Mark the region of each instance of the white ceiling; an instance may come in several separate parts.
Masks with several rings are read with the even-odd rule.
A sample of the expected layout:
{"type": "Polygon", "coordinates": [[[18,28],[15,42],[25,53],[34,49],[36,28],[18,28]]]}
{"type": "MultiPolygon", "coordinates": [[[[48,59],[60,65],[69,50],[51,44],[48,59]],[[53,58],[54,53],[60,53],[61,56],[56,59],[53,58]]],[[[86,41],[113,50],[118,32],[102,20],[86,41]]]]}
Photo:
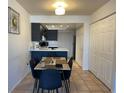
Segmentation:
{"type": "Polygon", "coordinates": [[[67,5],[66,9],[65,7],[66,11],[66,15],[88,15],[92,14],[92,13],[103,5],[110,0],[17,0],[17,2],[21,4],[21,6],[25,8],[30,14],[35,15],[55,15],[54,10],[56,9],[53,6],[53,4],[57,1],[64,1],[67,5]]]}

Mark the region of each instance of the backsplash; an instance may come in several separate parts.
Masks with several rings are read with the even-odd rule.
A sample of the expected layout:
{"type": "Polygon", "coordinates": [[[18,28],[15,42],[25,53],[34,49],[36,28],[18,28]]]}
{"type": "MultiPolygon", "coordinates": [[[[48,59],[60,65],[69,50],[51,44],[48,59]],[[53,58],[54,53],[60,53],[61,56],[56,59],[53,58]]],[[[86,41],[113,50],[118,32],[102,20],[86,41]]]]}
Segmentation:
{"type": "MultiPolygon", "coordinates": [[[[48,47],[58,47],[58,41],[47,41],[48,43],[48,47]]],[[[32,41],[31,43],[31,47],[36,48],[40,47],[39,46],[39,42],[35,41],[32,41]]]]}
{"type": "Polygon", "coordinates": [[[49,45],[48,43],[48,47],[58,47],[58,41],[48,41],[49,45]]]}

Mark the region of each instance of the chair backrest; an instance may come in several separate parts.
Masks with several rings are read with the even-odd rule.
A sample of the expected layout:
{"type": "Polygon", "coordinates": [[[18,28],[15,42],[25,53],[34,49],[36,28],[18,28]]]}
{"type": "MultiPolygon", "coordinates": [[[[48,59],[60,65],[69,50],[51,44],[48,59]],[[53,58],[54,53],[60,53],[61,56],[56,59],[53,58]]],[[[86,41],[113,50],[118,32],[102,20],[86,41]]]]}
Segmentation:
{"type": "Polygon", "coordinates": [[[73,64],[73,58],[72,56],[69,60],[68,64],[71,70],[65,70],[64,73],[64,77],[65,79],[69,79],[71,75],[72,68],[73,64]]]}
{"type": "Polygon", "coordinates": [[[68,63],[69,66],[72,70],[73,62],[73,57],[71,57],[68,63]]]}
{"type": "Polygon", "coordinates": [[[40,75],[39,83],[39,87],[43,89],[51,90],[59,88],[62,86],[61,80],[61,76],[60,72],[54,69],[46,69],[48,70],[43,70],[40,75]]]}
{"type": "Polygon", "coordinates": [[[39,78],[39,74],[38,71],[34,70],[34,69],[37,64],[37,62],[35,60],[31,59],[30,61],[30,65],[31,71],[33,78],[36,78],[34,79],[39,78]]]}

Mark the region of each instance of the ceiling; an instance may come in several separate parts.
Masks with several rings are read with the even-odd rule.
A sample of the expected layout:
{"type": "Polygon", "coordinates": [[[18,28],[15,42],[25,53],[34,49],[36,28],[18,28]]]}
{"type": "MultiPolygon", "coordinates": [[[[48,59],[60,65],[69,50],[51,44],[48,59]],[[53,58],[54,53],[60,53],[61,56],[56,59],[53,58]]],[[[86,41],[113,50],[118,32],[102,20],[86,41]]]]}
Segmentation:
{"type": "Polygon", "coordinates": [[[53,30],[66,31],[71,31],[77,29],[82,26],[84,25],[81,23],[42,23],[43,27],[44,26],[49,30],[53,30]]]}
{"type": "Polygon", "coordinates": [[[92,14],[92,13],[103,5],[110,0],[17,0],[17,2],[21,4],[21,6],[25,8],[30,14],[35,15],[55,15],[54,10],[56,9],[53,6],[53,4],[57,1],[64,1],[67,5],[67,7],[65,7],[66,13],[64,14],[69,15],[88,15],[92,14]]]}

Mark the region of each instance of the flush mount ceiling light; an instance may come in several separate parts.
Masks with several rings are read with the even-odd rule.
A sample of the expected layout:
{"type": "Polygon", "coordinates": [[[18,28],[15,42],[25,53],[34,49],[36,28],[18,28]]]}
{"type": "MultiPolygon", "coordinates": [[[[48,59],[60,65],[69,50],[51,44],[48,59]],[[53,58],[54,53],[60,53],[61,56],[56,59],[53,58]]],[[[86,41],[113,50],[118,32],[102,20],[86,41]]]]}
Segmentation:
{"type": "Polygon", "coordinates": [[[59,7],[55,9],[55,14],[58,15],[64,15],[65,13],[65,9],[63,7],[59,7]]]}
{"type": "Polygon", "coordinates": [[[55,14],[58,15],[64,15],[65,13],[65,7],[67,7],[67,5],[63,2],[59,2],[61,1],[57,2],[54,4],[53,5],[56,9],[55,10],[55,14]]]}
{"type": "Polygon", "coordinates": [[[63,25],[60,25],[60,27],[63,27],[63,25]]]}
{"type": "Polygon", "coordinates": [[[55,28],[55,25],[50,26],[53,28],[55,28]]]}

